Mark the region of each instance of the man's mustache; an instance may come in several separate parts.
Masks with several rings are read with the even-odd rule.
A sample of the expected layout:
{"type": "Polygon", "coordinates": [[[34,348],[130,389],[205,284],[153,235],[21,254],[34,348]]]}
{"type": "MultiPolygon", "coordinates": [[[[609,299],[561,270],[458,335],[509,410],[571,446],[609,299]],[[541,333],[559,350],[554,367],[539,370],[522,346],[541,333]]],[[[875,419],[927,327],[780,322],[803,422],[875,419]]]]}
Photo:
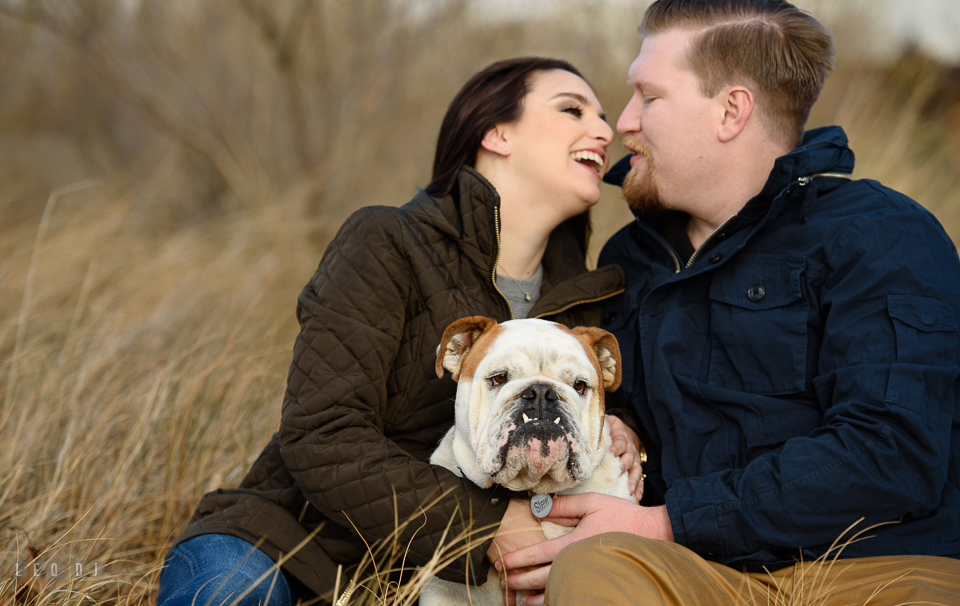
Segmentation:
{"type": "Polygon", "coordinates": [[[652,160],[652,153],[649,147],[648,147],[642,143],[637,135],[628,135],[623,137],[622,141],[622,145],[629,150],[637,154],[643,155],[647,159],[648,165],[652,160]]]}

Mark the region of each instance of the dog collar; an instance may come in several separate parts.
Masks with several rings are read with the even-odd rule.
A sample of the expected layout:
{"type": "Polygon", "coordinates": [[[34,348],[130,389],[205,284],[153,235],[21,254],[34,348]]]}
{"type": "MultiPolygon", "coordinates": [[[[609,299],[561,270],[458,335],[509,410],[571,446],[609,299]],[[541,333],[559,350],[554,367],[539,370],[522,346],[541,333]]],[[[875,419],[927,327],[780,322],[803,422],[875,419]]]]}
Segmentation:
{"type": "Polygon", "coordinates": [[[530,504],[530,508],[533,515],[538,518],[544,518],[552,511],[553,501],[557,497],[556,493],[550,493],[548,494],[531,494],[530,504]]]}
{"type": "MultiPolygon", "coordinates": [[[[528,496],[530,496],[530,507],[532,514],[536,517],[541,519],[549,515],[553,505],[553,500],[557,498],[557,493],[538,494],[534,494],[530,491],[527,491],[528,496]]],[[[466,475],[458,464],[457,469],[462,477],[466,477],[466,475]]]]}

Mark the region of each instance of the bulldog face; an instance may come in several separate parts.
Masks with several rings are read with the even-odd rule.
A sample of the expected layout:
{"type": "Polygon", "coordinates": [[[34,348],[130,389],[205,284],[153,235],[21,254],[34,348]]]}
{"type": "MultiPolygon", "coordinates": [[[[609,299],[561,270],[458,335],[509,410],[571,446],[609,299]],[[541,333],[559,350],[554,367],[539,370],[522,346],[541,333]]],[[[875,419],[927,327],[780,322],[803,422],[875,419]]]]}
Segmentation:
{"type": "Polygon", "coordinates": [[[487,318],[475,317],[455,321],[446,331],[438,351],[437,370],[439,377],[446,368],[458,382],[454,447],[455,460],[466,476],[482,487],[497,483],[516,491],[531,490],[537,493],[556,492],[573,487],[591,475],[603,456],[604,391],[616,389],[620,381],[620,357],[615,337],[598,328],[569,328],[539,319],[516,320],[499,324],[487,318]]]}

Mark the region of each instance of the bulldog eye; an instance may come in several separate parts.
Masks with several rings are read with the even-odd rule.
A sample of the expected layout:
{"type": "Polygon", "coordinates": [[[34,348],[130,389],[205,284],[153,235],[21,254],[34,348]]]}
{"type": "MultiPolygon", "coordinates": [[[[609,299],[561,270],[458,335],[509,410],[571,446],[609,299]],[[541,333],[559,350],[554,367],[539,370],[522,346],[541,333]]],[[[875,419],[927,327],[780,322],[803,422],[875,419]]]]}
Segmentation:
{"type": "Polygon", "coordinates": [[[508,377],[507,373],[500,373],[489,378],[493,387],[498,386],[506,382],[508,377]]]}
{"type": "Polygon", "coordinates": [[[582,380],[578,380],[573,383],[573,387],[577,392],[577,393],[582,395],[587,387],[587,383],[582,380]]]}

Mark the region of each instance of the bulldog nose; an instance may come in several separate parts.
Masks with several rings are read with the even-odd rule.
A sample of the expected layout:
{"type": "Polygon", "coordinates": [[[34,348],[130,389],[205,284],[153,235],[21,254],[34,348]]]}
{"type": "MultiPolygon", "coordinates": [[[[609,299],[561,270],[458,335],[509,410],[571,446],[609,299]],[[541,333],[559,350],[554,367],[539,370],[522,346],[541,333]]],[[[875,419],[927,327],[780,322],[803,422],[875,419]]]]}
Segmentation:
{"type": "Polygon", "coordinates": [[[527,415],[534,420],[544,419],[554,410],[559,399],[558,395],[551,386],[542,384],[535,384],[530,387],[521,393],[520,397],[525,403],[526,407],[523,413],[526,422],[527,415]]]}
{"type": "Polygon", "coordinates": [[[521,394],[522,399],[534,402],[538,400],[544,400],[548,402],[555,402],[559,399],[556,393],[550,385],[537,384],[530,387],[521,394]]]}

